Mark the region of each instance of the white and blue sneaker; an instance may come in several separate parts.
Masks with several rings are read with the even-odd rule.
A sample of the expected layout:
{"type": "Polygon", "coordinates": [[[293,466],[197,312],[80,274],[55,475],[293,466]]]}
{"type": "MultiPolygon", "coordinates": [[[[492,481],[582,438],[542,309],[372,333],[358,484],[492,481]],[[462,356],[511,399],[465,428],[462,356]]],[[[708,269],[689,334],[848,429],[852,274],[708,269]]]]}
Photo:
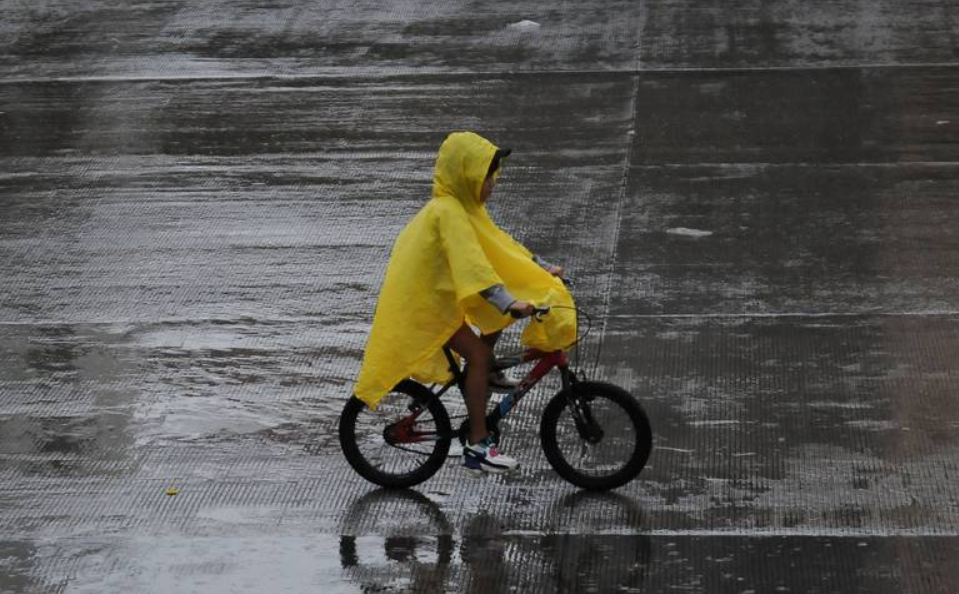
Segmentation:
{"type": "Polygon", "coordinates": [[[463,467],[472,474],[492,473],[497,474],[508,472],[519,468],[519,461],[500,453],[494,441],[489,436],[478,443],[465,446],[463,450],[463,467]]]}

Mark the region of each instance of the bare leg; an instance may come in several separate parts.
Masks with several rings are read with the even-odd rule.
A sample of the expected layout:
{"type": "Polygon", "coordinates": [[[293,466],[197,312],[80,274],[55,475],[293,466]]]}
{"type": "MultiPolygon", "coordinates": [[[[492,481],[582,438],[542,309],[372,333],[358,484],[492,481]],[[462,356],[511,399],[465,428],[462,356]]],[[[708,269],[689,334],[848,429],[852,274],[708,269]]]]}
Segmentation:
{"type": "Polygon", "coordinates": [[[465,359],[468,365],[466,373],[464,398],[467,408],[470,429],[468,439],[469,443],[476,444],[487,436],[486,417],[486,397],[488,386],[488,374],[493,360],[492,349],[486,341],[477,336],[468,326],[463,325],[446,344],[465,359]]]}

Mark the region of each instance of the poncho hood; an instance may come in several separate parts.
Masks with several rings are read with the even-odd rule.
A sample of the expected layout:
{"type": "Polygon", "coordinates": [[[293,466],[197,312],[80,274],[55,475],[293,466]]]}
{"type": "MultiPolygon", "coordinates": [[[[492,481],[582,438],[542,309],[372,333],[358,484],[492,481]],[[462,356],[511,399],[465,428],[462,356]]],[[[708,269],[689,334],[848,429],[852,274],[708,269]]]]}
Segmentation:
{"type": "Polygon", "coordinates": [[[495,145],[486,139],[472,132],[457,132],[449,135],[440,147],[438,156],[435,164],[432,193],[433,198],[444,196],[454,197],[468,210],[472,211],[482,206],[480,201],[481,189],[497,149],[495,145]]]}

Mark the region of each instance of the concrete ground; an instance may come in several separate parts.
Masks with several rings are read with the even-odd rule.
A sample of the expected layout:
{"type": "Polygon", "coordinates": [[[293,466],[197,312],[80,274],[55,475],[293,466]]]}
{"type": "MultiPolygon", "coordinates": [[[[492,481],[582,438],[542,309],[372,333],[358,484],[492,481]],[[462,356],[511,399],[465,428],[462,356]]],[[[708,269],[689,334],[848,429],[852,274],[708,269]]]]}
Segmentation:
{"type": "Polygon", "coordinates": [[[0,40],[0,591],[17,593],[452,592],[952,593],[959,590],[959,207],[959,3],[950,0],[798,1],[370,2],[5,0],[0,40]],[[640,398],[656,432],[651,462],[636,481],[608,495],[582,494],[552,472],[538,446],[538,412],[555,385],[538,389],[510,421],[502,445],[524,463],[515,477],[467,480],[454,461],[416,491],[379,491],[352,472],[340,453],[334,426],[355,378],[389,249],[398,231],[428,198],[434,153],[449,130],[473,129],[514,150],[490,208],[495,219],[527,245],[577,278],[576,299],[596,323],[577,360],[590,378],[619,383],[640,398]]]}

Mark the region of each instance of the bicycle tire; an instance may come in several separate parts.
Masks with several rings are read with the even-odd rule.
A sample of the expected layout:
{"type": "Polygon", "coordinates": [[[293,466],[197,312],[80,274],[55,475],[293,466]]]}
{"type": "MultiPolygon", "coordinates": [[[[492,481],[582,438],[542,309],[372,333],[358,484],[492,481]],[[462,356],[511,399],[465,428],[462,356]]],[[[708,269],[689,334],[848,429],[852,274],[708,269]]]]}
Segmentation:
{"type": "Polygon", "coordinates": [[[451,439],[450,421],[445,406],[424,386],[411,380],[404,380],[380,401],[375,411],[353,395],[348,401],[341,414],[338,428],[341,448],[349,464],[362,477],[373,483],[386,488],[408,488],[426,481],[440,469],[447,458],[451,439]],[[425,430],[436,434],[437,440],[414,443],[390,444],[385,437],[387,427],[410,415],[409,406],[419,402],[429,402],[421,415],[416,421],[416,425],[422,423],[425,430]]]}
{"type": "Polygon", "coordinates": [[[561,477],[576,486],[590,491],[604,491],[620,487],[634,479],[644,468],[652,448],[652,431],[647,415],[636,399],[626,391],[615,385],[598,382],[581,382],[573,385],[571,396],[564,392],[557,393],[545,407],[541,422],[541,444],[548,462],[561,477]],[[596,426],[605,431],[596,443],[590,443],[578,428],[569,408],[573,402],[589,411],[594,417],[603,412],[602,419],[595,419],[596,426]],[[622,464],[609,464],[612,457],[622,458],[622,464]],[[577,449],[581,452],[579,461],[570,451],[577,449]],[[599,404],[610,407],[613,412],[601,411],[599,404]],[[606,446],[601,452],[597,446],[606,446]]]}

